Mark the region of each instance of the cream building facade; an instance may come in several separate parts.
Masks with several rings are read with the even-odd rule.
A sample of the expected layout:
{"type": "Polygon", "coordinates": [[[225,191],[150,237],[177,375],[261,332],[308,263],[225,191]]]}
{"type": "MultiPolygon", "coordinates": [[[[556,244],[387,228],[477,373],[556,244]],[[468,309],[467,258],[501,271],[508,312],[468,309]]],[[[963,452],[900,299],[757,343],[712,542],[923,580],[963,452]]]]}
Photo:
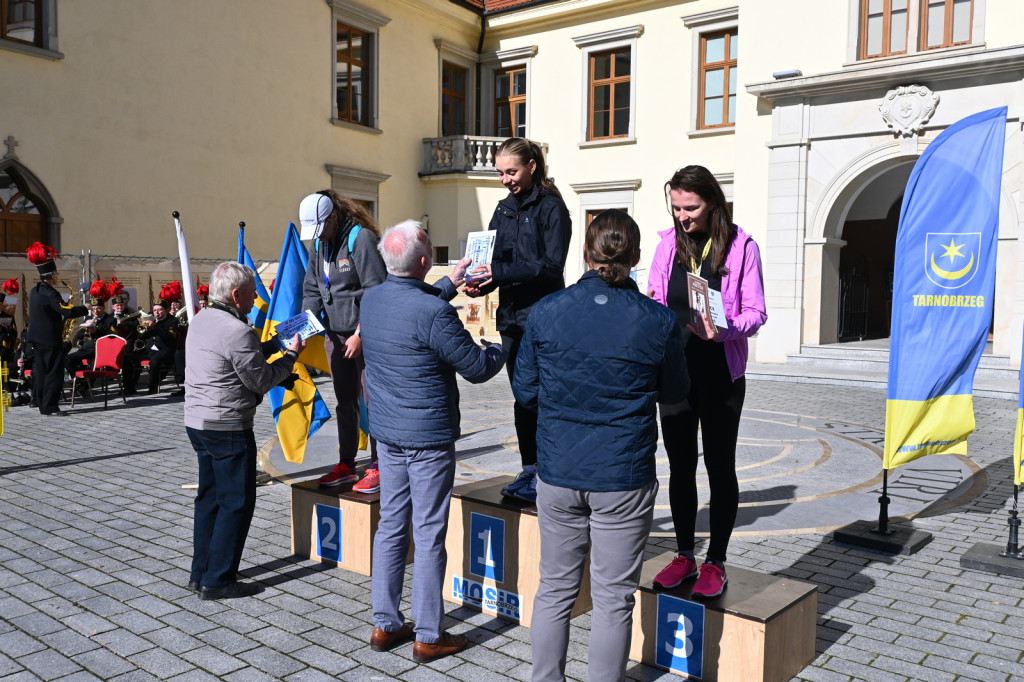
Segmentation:
{"type": "Polygon", "coordinates": [[[623,208],[635,217],[644,232],[641,281],[661,230],[670,225],[662,186],[677,167],[704,164],[719,177],[738,223],[762,246],[769,320],[752,344],[754,360],[780,362],[806,345],[888,335],[893,247],[900,200],[913,163],[930,141],[956,120],[982,109],[1009,106],[993,334],[994,352],[1020,360],[1024,267],[1019,253],[1024,45],[1019,35],[1024,6],[1019,0],[688,0],[291,0],[287,13],[270,1],[157,3],[111,0],[98,8],[64,0],[31,0],[39,15],[34,46],[6,33],[0,39],[0,73],[9,96],[0,105],[0,137],[10,142],[0,167],[38,204],[46,236],[64,252],[156,256],[174,254],[171,210],[181,210],[194,256],[232,257],[237,221],[246,220],[249,247],[257,258],[275,259],[283,230],[304,194],[330,185],[368,203],[384,226],[412,216],[427,224],[440,261],[458,257],[468,232],[485,229],[503,190],[492,169],[494,148],[510,134],[525,135],[545,146],[551,172],[575,221],[566,279],[582,274],[582,233],[589,216],[605,208],[623,208]]]}

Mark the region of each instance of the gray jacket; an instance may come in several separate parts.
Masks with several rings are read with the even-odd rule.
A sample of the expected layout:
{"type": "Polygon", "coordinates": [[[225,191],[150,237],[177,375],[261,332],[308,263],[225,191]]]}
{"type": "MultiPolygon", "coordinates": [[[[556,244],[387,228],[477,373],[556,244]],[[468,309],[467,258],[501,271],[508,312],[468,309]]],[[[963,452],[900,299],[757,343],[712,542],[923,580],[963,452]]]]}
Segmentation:
{"type": "Polygon", "coordinates": [[[302,310],[309,310],[323,322],[325,328],[333,332],[349,334],[359,326],[359,307],[364,292],[371,287],[381,283],[387,275],[383,262],[377,250],[378,237],[371,229],[360,228],[352,240],[350,225],[340,230],[332,242],[317,240],[310,252],[310,257],[303,285],[302,310]],[[326,259],[330,264],[329,273],[325,282],[324,275],[326,259]]]}
{"type": "Polygon", "coordinates": [[[255,411],[265,393],[290,375],[296,358],[291,352],[268,364],[257,332],[239,311],[217,307],[208,307],[198,312],[190,324],[186,342],[187,363],[186,367],[184,425],[198,430],[237,431],[252,429],[255,411]]]}

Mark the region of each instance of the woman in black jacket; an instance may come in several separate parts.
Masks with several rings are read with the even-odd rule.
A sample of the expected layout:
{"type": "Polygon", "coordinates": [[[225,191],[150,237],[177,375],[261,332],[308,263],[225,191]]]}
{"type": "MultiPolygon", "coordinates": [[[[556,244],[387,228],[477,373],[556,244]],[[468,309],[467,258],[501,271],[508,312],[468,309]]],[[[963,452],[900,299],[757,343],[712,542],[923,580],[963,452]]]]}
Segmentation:
{"type": "MultiPolygon", "coordinates": [[[[466,293],[474,297],[498,289],[497,327],[507,356],[506,366],[510,381],[514,379],[515,363],[527,318],[533,304],[549,294],[564,288],[564,271],[572,229],[569,213],[559,191],[547,174],[543,152],[537,144],[522,138],[509,138],[498,147],[495,162],[500,180],[510,193],[498,203],[488,229],[497,232],[491,265],[482,265],[467,277],[466,293]]],[[[516,401],[514,408],[515,424],[523,468],[516,480],[502,490],[503,495],[531,502],[536,501],[537,415],[516,401]]]]}

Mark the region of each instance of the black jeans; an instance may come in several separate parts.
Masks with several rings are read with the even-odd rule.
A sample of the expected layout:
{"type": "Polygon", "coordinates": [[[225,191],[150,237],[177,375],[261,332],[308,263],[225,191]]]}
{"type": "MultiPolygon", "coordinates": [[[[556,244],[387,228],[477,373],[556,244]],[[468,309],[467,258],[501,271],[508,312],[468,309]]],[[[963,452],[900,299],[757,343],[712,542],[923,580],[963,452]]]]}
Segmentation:
{"type": "Polygon", "coordinates": [[[198,489],[194,504],[194,550],[190,579],[208,588],[223,587],[235,580],[256,503],[256,465],[257,449],[253,431],[226,431],[198,430],[186,426],[186,430],[198,458],[198,489]]]}
{"type": "MultiPolygon", "coordinates": [[[[537,436],[538,414],[521,405],[517,400],[514,404],[514,419],[522,465],[537,465],[537,436]]],[[[501,342],[506,354],[506,367],[510,382],[514,380],[515,365],[523,334],[523,330],[518,328],[512,328],[500,332],[501,342]]]]}
{"type": "Polygon", "coordinates": [[[688,363],[690,371],[691,389],[687,408],[679,414],[661,417],[662,435],[670,466],[669,494],[672,517],[679,551],[693,551],[698,502],[696,472],[699,453],[697,437],[699,423],[702,436],[704,461],[710,489],[710,507],[709,512],[710,540],[706,554],[707,558],[724,562],[738,510],[738,484],[735,466],[736,449],[740,420],[745,394],[745,377],[731,380],[721,344],[692,339],[688,343],[688,363]],[[690,353],[689,343],[713,343],[719,347],[712,354],[690,353]]]}
{"type": "MultiPolygon", "coordinates": [[[[363,391],[362,378],[364,363],[363,357],[345,358],[346,341],[352,335],[326,331],[325,348],[328,358],[332,382],[337,401],[336,416],[339,444],[339,462],[345,463],[354,469],[358,450],[360,426],[360,416],[359,399],[363,391]]],[[[370,438],[371,462],[377,462],[376,441],[370,438]]],[[[366,409],[370,409],[369,400],[366,409]]]]}
{"type": "Polygon", "coordinates": [[[39,406],[40,413],[44,415],[59,411],[59,400],[62,393],[65,367],[64,362],[65,355],[63,346],[45,346],[37,345],[35,351],[35,360],[32,369],[34,390],[39,406]]]}

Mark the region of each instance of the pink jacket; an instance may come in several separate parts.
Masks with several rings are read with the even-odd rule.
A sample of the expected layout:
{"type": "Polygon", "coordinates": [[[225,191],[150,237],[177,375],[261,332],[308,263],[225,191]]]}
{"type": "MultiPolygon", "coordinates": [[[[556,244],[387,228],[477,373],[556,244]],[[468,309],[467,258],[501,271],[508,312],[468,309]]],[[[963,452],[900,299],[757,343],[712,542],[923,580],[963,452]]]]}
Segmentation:
{"type": "MultiPolygon", "coordinates": [[[[754,240],[736,225],[736,236],[731,240],[725,262],[725,267],[729,272],[722,277],[722,296],[729,328],[721,333],[716,340],[724,343],[728,368],[734,381],[744,375],[748,356],[747,338],[753,335],[767,320],[765,304],[762,272],[758,246],[754,240]]],[[[666,305],[666,292],[676,252],[675,228],[671,228],[658,233],[661,238],[650,267],[648,283],[649,296],[666,305]]]]}

